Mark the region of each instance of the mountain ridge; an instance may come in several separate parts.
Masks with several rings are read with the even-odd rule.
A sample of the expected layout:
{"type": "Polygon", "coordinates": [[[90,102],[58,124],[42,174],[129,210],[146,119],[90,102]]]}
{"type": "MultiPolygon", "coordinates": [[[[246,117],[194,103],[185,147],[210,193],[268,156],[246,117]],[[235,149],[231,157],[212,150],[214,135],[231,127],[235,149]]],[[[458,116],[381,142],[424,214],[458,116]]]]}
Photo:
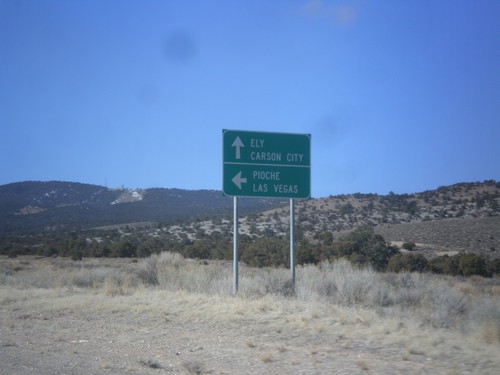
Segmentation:
{"type": "MultiPolygon", "coordinates": [[[[64,182],[31,182],[0,187],[0,251],[4,254],[17,254],[105,256],[145,256],[162,250],[177,251],[189,257],[231,259],[230,244],[232,240],[232,199],[215,190],[149,189],[108,189],[102,186],[64,182]]],[[[320,251],[353,230],[368,226],[403,253],[409,245],[413,253],[419,253],[430,259],[440,255],[470,252],[490,258],[500,258],[500,182],[487,180],[482,182],[465,182],[412,194],[346,194],[306,200],[297,200],[295,204],[295,237],[299,249],[314,247],[320,251]]],[[[257,248],[265,243],[283,246],[288,240],[290,214],[288,200],[252,198],[241,198],[238,220],[241,243],[247,245],[255,241],[257,248]]]]}
{"type": "MultiPolygon", "coordinates": [[[[391,194],[385,195],[353,193],[295,202],[296,237],[312,242],[321,242],[324,235],[334,240],[355,229],[365,226],[373,226],[376,232],[383,235],[386,240],[401,248],[404,242],[416,243],[420,252],[430,256],[440,252],[461,252],[468,251],[500,257],[500,182],[492,181],[460,183],[414,194],[391,194]]],[[[266,236],[287,238],[289,228],[289,206],[284,206],[245,216],[240,219],[240,234],[252,237],[262,237],[266,236]]],[[[197,224],[208,232],[221,230],[219,226],[215,226],[208,220],[197,224]]],[[[222,224],[229,226],[229,219],[222,224]]]]}
{"type": "MultiPolygon", "coordinates": [[[[111,225],[130,222],[155,221],[175,222],[231,214],[232,199],[217,190],[189,190],[173,188],[130,189],[126,188],[112,189],[98,185],[61,181],[25,181],[0,186],[0,232],[6,232],[17,225],[23,229],[40,229],[40,222],[46,220],[45,229],[59,225],[62,229],[70,223],[81,228],[92,226],[111,225]]],[[[464,182],[411,194],[396,194],[391,192],[386,195],[360,193],[336,195],[297,201],[296,206],[299,214],[316,218],[309,225],[333,231],[349,230],[361,225],[375,225],[387,223],[415,222],[449,218],[494,216],[500,214],[500,182],[487,180],[482,182],[464,182]]],[[[287,212],[286,199],[240,198],[242,214],[264,212],[268,209],[287,212]]]]}
{"type": "MultiPolygon", "coordinates": [[[[51,229],[79,229],[97,226],[143,221],[174,222],[190,220],[200,217],[221,216],[231,212],[232,199],[215,190],[189,190],[173,188],[129,189],[111,189],[101,186],[75,182],[57,181],[25,181],[0,186],[0,233],[35,231],[51,229]]],[[[243,213],[259,211],[266,208],[278,206],[281,201],[262,199],[242,199],[240,205],[243,213]]]]}

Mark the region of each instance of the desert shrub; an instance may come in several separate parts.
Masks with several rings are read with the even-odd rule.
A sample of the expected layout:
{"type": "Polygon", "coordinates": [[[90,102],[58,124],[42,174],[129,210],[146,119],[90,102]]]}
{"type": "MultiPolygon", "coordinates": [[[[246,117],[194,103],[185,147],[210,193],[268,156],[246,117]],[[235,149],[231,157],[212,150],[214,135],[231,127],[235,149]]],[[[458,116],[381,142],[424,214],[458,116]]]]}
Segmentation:
{"type": "Polygon", "coordinates": [[[75,249],[71,251],[71,259],[75,261],[78,261],[83,259],[83,253],[82,251],[78,249],[75,249]]]}
{"type": "Polygon", "coordinates": [[[391,295],[393,306],[418,315],[418,319],[425,323],[430,324],[436,327],[447,328],[458,327],[470,314],[471,301],[467,295],[462,292],[451,287],[449,282],[450,278],[429,274],[424,274],[416,272],[410,273],[406,272],[397,274],[385,274],[384,278],[392,287],[391,295]]]}
{"type": "MultiPolygon", "coordinates": [[[[353,264],[361,267],[364,266],[370,265],[370,260],[366,254],[358,252],[354,252],[344,258],[347,259],[353,264]]],[[[339,258],[342,259],[342,258],[343,257],[339,258]]]]}
{"type": "Polygon", "coordinates": [[[478,275],[483,276],[488,276],[486,264],[486,260],[481,256],[476,254],[471,253],[459,254],[459,261],[458,261],[460,273],[464,276],[478,275]]]}
{"type": "Polygon", "coordinates": [[[173,291],[183,290],[196,293],[218,294],[225,290],[229,291],[231,283],[231,269],[222,263],[209,264],[206,262],[202,262],[186,259],[178,253],[168,252],[163,252],[159,254],[154,254],[148,258],[143,259],[135,268],[134,273],[144,284],[151,285],[155,285],[162,289],[173,291]]]}
{"type": "Polygon", "coordinates": [[[240,274],[240,292],[244,295],[264,295],[269,294],[285,296],[290,296],[294,295],[294,292],[291,280],[290,270],[283,268],[268,268],[270,267],[256,269],[254,268],[242,267],[240,274]]]}
{"type": "Polygon", "coordinates": [[[135,273],[129,271],[128,269],[103,266],[82,266],[77,269],[65,271],[59,277],[58,283],[62,285],[73,286],[81,288],[98,288],[103,287],[108,295],[127,294],[134,288],[144,283],[135,273]]]}
{"type": "Polygon", "coordinates": [[[134,289],[138,286],[139,281],[133,275],[125,273],[119,273],[105,279],[102,286],[106,294],[110,296],[124,295],[128,295],[132,293],[134,289]]]}
{"type": "Polygon", "coordinates": [[[323,245],[330,246],[333,242],[334,236],[333,238],[333,233],[329,231],[322,231],[324,232],[317,233],[315,237],[316,237],[320,240],[323,245]]]}
{"type": "Polygon", "coordinates": [[[275,237],[270,238],[258,238],[244,245],[241,251],[240,260],[253,267],[278,266],[286,266],[289,261],[289,245],[288,241],[275,237]]]}
{"type": "Polygon", "coordinates": [[[341,238],[333,244],[333,251],[336,257],[346,257],[354,263],[360,265],[369,265],[378,271],[384,271],[388,264],[390,258],[399,252],[396,248],[388,244],[381,235],[375,234],[374,230],[372,226],[365,226],[355,230],[341,238]]]}
{"type": "Polygon", "coordinates": [[[133,272],[142,280],[145,285],[158,285],[157,264],[158,255],[154,254],[140,262],[133,272]]]}
{"type": "Polygon", "coordinates": [[[404,212],[405,212],[411,215],[416,215],[420,210],[416,201],[411,201],[406,203],[405,203],[403,208],[404,212]]]}
{"type": "Polygon", "coordinates": [[[302,240],[296,247],[295,251],[297,264],[315,264],[321,261],[321,255],[320,246],[315,246],[311,244],[305,240],[302,240]]]}
{"type": "Polygon", "coordinates": [[[384,279],[391,287],[391,304],[398,306],[401,308],[408,308],[418,306],[428,294],[428,278],[420,273],[414,273],[404,272],[397,274],[386,274],[384,279]]]}
{"type": "Polygon", "coordinates": [[[144,259],[135,267],[134,272],[146,285],[156,285],[160,284],[159,275],[167,269],[177,269],[186,262],[183,256],[177,253],[169,252],[163,252],[159,254],[154,254],[149,257],[144,259]]]}
{"type": "Polygon", "coordinates": [[[441,284],[431,289],[432,293],[432,301],[433,311],[431,317],[431,323],[437,327],[450,328],[456,325],[458,321],[464,319],[470,305],[470,301],[466,295],[444,284],[441,284]]]}
{"type": "Polygon", "coordinates": [[[459,256],[457,255],[453,255],[455,256],[447,257],[445,260],[443,271],[444,274],[451,275],[455,276],[460,274],[459,260],[459,256]]]}
{"type": "Polygon", "coordinates": [[[435,257],[429,261],[429,268],[431,272],[438,274],[459,275],[459,270],[458,257],[454,256],[450,257],[449,255],[445,254],[446,255],[435,257]]]}
{"type": "Polygon", "coordinates": [[[42,255],[46,257],[51,257],[57,255],[58,253],[57,249],[52,246],[46,246],[43,248],[42,255]]]}
{"type": "Polygon", "coordinates": [[[72,285],[83,288],[88,288],[97,286],[102,285],[107,278],[118,279],[120,275],[115,271],[113,272],[109,269],[103,267],[89,268],[85,268],[83,267],[65,276],[64,284],[72,285]]]}
{"type": "Polygon", "coordinates": [[[428,270],[429,265],[427,259],[423,255],[419,254],[413,254],[407,253],[405,254],[398,254],[394,256],[390,259],[388,264],[387,271],[399,273],[400,272],[423,272],[428,270]]]}
{"type": "Polygon", "coordinates": [[[339,210],[340,215],[344,216],[350,214],[354,212],[354,208],[351,203],[348,202],[340,207],[339,210]]]}
{"type": "Polygon", "coordinates": [[[110,256],[113,257],[134,257],[136,256],[136,252],[137,246],[136,244],[128,240],[122,240],[112,245],[111,250],[110,256]]]}
{"type": "Polygon", "coordinates": [[[439,256],[431,259],[428,264],[429,270],[434,273],[439,274],[444,274],[444,273],[446,262],[449,257],[448,255],[443,255],[445,256],[439,256]]]}
{"type": "Polygon", "coordinates": [[[205,241],[196,241],[191,244],[184,246],[182,250],[183,257],[190,258],[209,259],[211,254],[211,249],[209,244],[205,241]]]}
{"type": "Polygon", "coordinates": [[[353,265],[346,259],[339,259],[333,262],[325,261],[316,266],[311,265],[305,266],[298,272],[301,278],[297,288],[297,295],[301,298],[308,299],[312,298],[325,299],[331,302],[350,305],[355,304],[374,305],[379,297],[376,291],[382,288],[380,277],[378,273],[368,268],[359,268],[353,265]]]}
{"type": "Polygon", "coordinates": [[[157,238],[150,238],[148,239],[140,242],[136,250],[136,256],[145,258],[153,254],[158,253],[161,251],[162,245],[161,241],[157,238]]]}
{"type": "Polygon", "coordinates": [[[458,275],[465,276],[479,275],[485,277],[490,277],[500,272],[500,259],[489,259],[480,255],[472,253],[462,253],[450,257],[447,255],[436,257],[429,261],[429,270],[434,273],[439,274],[445,274],[454,276],[458,275]]]}
{"type": "Polygon", "coordinates": [[[415,250],[416,246],[416,244],[415,243],[410,241],[411,242],[406,242],[402,244],[402,248],[408,250],[408,251],[412,251],[415,250]]]}
{"type": "Polygon", "coordinates": [[[500,275],[500,259],[493,259],[489,261],[487,265],[488,273],[491,275],[500,275]]]}

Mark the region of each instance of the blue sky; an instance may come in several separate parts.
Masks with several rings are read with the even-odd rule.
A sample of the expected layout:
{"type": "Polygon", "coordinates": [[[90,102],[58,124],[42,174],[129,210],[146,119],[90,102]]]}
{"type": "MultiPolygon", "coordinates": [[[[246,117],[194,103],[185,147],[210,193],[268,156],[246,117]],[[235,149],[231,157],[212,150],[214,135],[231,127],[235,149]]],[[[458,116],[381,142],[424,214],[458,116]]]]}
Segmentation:
{"type": "Polygon", "coordinates": [[[129,188],[170,187],[190,189],[222,189],[222,129],[234,129],[311,134],[312,196],[319,197],[344,193],[412,193],[459,182],[500,179],[500,1],[421,0],[415,1],[334,1],[320,0],[244,1],[0,0],[0,184],[29,180],[62,180],[129,188]]]}

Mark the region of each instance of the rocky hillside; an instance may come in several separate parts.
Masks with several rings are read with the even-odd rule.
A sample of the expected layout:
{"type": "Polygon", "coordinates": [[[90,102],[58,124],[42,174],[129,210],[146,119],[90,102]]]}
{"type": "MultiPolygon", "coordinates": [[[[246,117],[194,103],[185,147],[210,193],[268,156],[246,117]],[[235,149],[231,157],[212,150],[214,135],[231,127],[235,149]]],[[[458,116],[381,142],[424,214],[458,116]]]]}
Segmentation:
{"type": "Polygon", "coordinates": [[[340,195],[301,203],[298,207],[299,214],[306,218],[308,228],[321,228],[325,230],[334,231],[350,230],[361,225],[372,224],[372,225],[417,222],[455,218],[476,218],[500,215],[500,184],[493,181],[487,181],[483,183],[463,183],[414,194],[405,194],[399,195],[392,193],[386,195],[364,194],[340,195]]]}
{"type": "MultiPolygon", "coordinates": [[[[461,183],[419,193],[398,195],[391,193],[387,195],[365,194],[355,194],[332,196],[325,198],[296,202],[296,233],[312,241],[322,232],[331,232],[334,239],[347,232],[364,225],[374,225],[377,233],[382,234],[386,240],[401,248],[406,241],[415,243],[415,251],[430,257],[438,254],[464,252],[474,252],[500,258],[500,182],[492,181],[478,183],[461,183]]],[[[254,237],[267,236],[287,236],[289,228],[289,207],[285,206],[246,216],[240,218],[240,233],[254,237]]],[[[221,226],[209,221],[195,224],[208,233],[221,230],[221,226]]],[[[222,228],[230,228],[230,219],[222,222],[222,228]]],[[[178,227],[171,227],[171,233],[178,233],[178,227]]]]}
{"type": "MultiPolygon", "coordinates": [[[[24,233],[45,230],[71,230],[101,226],[141,222],[153,222],[174,223],[202,218],[224,216],[232,211],[232,199],[215,190],[191,190],[156,188],[150,189],[110,189],[100,186],[70,182],[48,181],[50,182],[23,182],[4,185],[0,186],[0,234],[24,233]]],[[[256,212],[279,206],[283,202],[263,199],[242,199],[240,205],[243,213],[256,212]]]]}
{"type": "Polygon", "coordinates": [[[415,248],[411,250],[422,254],[428,258],[441,255],[453,255],[468,252],[479,254],[494,258],[500,258],[500,216],[493,216],[491,217],[449,219],[395,224],[385,224],[376,226],[376,231],[380,234],[387,240],[404,251],[403,244],[415,244],[415,248]]]}
{"type": "MultiPolygon", "coordinates": [[[[167,249],[185,252],[187,256],[203,258],[208,253],[219,258],[231,258],[230,246],[232,235],[232,200],[217,191],[189,191],[176,189],[114,190],[92,185],[53,183],[25,183],[0,186],[0,249],[0,253],[55,254],[92,254],[96,256],[142,256],[167,249]]],[[[500,258],[500,182],[490,180],[479,183],[461,183],[419,193],[398,195],[355,194],[332,196],[325,198],[296,201],[295,231],[297,243],[318,244],[328,237],[333,241],[352,230],[367,225],[375,226],[375,231],[403,251],[408,248],[429,258],[439,255],[466,252],[480,253],[491,258],[500,258]]],[[[289,230],[289,207],[286,201],[257,199],[240,199],[240,227],[239,232],[243,242],[258,238],[275,239],[287,239],[289,230]]]]}

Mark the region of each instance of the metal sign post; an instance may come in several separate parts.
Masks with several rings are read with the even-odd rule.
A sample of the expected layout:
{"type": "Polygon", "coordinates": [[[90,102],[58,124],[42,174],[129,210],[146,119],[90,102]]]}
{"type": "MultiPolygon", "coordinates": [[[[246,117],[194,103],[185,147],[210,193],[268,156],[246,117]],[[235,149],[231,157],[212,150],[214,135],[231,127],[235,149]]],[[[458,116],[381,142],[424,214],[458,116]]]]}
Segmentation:
{"type": "Polygon", "coordinates": [[[223,194],[234,197],[233,270],[234,275],[233,290],[235,296],[238,291],[238,196],[251,197],[290,198],[290,264],[292,286],[295,290],[295,254],[294,231],[294,199],[307,199],[311,197],[310,174],[311,154],[310,150],[311,134],[278,133],[232,130],[223,129],[223,194]]]}
{"type": "Polygon", "coordinates": [[[236,195],[233,199],[233,295],[236,295],[238,291],[238,262],[239,258],[238,249],[238,198],[236,195]]]}
{"type": "Polygon", "coordinates": [[[290,263],[291,277],[292,287],[294,291],[295,289],[295,259],[294,226],[294,200],[290,198],[290,263]]]}

